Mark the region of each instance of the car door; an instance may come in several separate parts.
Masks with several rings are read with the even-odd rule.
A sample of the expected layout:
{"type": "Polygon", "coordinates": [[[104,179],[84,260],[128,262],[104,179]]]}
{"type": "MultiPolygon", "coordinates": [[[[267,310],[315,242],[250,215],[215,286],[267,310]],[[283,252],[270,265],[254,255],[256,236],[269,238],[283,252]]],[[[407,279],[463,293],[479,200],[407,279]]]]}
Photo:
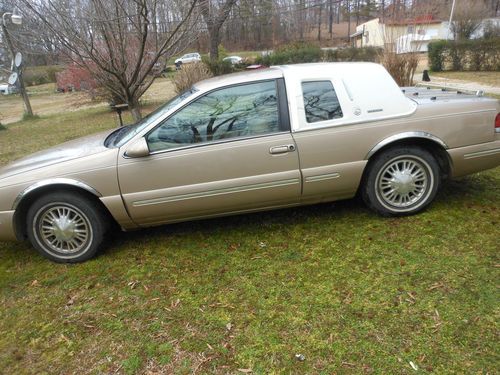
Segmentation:
{"type": "Polygon", "coordinates": [[[356,116],[357,111],[349,111],[349,94],[338,96],[338,90],[343,88],[342,83],[323,76],[324,72],[316,72],[318,78],[287,80],[287,84],[295,84],[289,90],[301,94],[294,97],[290,106],[296,110],[292,115],[296,128],[292,135],[300,152],[300,161],[303,184],[301,203],[312,203],[353,197],[358,188],[367,161],[363,159],[365,154],[358,158],[360,148],[358,144],[362,142],[363,133],[359,128],[342,126],[347,116],[356,116]]]}
{"type": "Polygon", "coordinates": [[[244,84],[220,88],[195,99],[165,120],[145,136],[151,155],[141,158],[120,157],[118,164],[118,173],[123,200],[132,219],[140,225],[149,225],[195,218],[297,204],[301,194],[301,180],[296,146],[291,135],[283,79],[277,79],[244,84]]]}

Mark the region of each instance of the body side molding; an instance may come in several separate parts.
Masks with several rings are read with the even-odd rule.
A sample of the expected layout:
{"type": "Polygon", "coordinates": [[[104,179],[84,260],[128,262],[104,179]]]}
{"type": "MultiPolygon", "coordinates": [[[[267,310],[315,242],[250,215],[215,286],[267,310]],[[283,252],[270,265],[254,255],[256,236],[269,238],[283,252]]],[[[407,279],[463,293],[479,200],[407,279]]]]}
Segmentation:
{"type": "Polygon", "coordinates": [[[450,147],[442,140],[438,137],[426,132],[420,131],[412,131],[410,132],[405,132],[393,135],[381,141],[371,149],[367,155],[366,154],[365,160],[367,160],[372,156],[378,151],[384,147],[396,141],[414,138],[418,138],[430,140],[446,149],[450,147]]]}
{"type": "Polygon", "coordinates": [[[52,185],[66,185],[79,188],[85,190],[98,197],[103,196],[97,190],[83,182],[74,179],[66,178],[53,178],[51,179],[43,180],[35,183],[29,186],[20,193],[18,195],[15,200],[13,204],[12,210],[16,210],[17,207],[24,197],[36,190],[40,188],[45,187],[52,185]]]}

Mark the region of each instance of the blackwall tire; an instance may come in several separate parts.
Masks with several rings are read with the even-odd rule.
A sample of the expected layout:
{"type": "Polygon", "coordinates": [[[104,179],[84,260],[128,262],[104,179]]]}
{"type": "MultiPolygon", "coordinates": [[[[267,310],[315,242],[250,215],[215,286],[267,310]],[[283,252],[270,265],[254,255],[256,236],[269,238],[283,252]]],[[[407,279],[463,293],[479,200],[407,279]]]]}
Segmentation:
{"type": "Polygon", "coordinates": [[[422,148],[414,146],[403,146],[389,149],[376,156],[367,166],[367,172],[362,189],[362,197],[367,206],[374,211],[384,216],[401,216],[415,214],[423,210],[434,200],[440,185],[441,177],[438,163],[431,153],[422,148]]]}
{"type": "Polygon", "coordinates": [[[85,261],[95,256],[103,240],[108,227],[106,218],[102,208],[95,202],[83,195],[66,192],[58,192],[45,195],[37,199],[30,207],[27,214],[27,229],[28,237],[33,247],[43,256],[53,261],[61,263],[76,263],[85,261]]]}

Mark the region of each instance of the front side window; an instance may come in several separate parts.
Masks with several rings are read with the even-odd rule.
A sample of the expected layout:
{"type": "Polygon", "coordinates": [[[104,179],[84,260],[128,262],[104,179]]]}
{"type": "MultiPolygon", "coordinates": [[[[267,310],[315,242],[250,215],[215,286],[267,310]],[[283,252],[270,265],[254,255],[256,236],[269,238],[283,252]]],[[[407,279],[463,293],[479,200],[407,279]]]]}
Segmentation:
{"type": "Polygon", "coordinates": [[[342,110],[332,83],[329,81],[316,81],[312,82],[303,82],[302,85],[304,105],[305,114],[307,122],[310,123],[335,119],[344,117],[343,116],[342,110]]]}
{"type": "Polygon", "coordinates": [[[198,143],[216,141],[238,137],[244,137],[275,132],[279,132],[278,106],[275,80],[229,87],[215,91],[197,99],[167,119],[147,136],[147,141],[151,152],[192,145],[198,143]]]}

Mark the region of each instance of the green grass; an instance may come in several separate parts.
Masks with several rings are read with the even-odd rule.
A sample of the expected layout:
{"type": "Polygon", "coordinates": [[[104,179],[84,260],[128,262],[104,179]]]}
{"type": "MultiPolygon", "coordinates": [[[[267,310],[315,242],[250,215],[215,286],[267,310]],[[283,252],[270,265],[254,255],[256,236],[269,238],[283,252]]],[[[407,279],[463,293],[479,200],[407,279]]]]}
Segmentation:
{"type": "MultiPolygon", "coordinates": [[[[447,183],[430,209],[419,215],[405,218],[383,219],[371,213],[357,200],[172,225],[130,233],[113,233],[100,257],[79,265],[58,265],[39,257],[27,243],[0,243],[0,374],[56,373],[242,373],[237,369],[251,369],[258,374],[348,374],[352,373],[413,374],[410,361],[419,367],[418,373],[455,374],[500,373],[498,342],[499,294],[498,290],[500,219],[500,168],[447,183]],[[295,360],[295,354],[304,354],[305,361],[295,360]]],[[[115,126],[115,116],[104,110],[90,110],[9,125],[0,135],[0,164],[56,143],[115,126]]]]}

